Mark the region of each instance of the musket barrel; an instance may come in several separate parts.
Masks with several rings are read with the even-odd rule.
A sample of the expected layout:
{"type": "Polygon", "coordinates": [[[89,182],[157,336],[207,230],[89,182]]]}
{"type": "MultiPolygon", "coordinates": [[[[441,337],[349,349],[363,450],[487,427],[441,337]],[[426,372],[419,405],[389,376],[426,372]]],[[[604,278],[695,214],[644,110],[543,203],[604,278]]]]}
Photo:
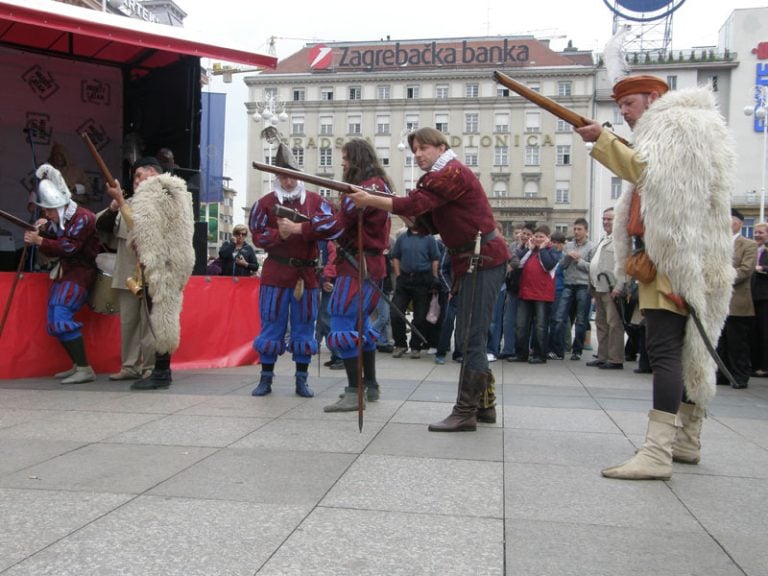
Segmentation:
{"type": "Polygon", "coordinates": [[[0,210],[0,218],[1,218],[17,226],[29,231],[36,231],[37,229],[35,226],[3,210],[0,210]]]}

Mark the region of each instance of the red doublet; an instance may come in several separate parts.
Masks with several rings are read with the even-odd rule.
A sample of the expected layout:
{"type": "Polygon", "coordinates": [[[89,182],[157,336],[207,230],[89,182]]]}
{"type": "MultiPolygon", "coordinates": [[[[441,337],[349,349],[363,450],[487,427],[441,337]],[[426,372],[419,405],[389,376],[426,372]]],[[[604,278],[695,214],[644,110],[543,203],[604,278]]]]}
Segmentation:
{"type": "MultiPolygon", "coordinates": [[[[319,284],[315,267],[311,266],[296,267],[276,260],[290,258],[307,261],[316,260],[318,256],[317,240],[323,237],[316,234],[294,234],[285,239],[280,238],[273,206],[279,203],[277,196],[274,192],[263,197],[253,206],[249,218],[249,223],[254,244],[267,252],[268,256],[263,265],[261,275],[261,284],[266,285],[294,288],[299,278],[303,279],[306,288],[317,288],[319,284]]],[[[318,193],[306,191],[303,205],[299,199],[282,202],[284,206],[311,218],[333,214],[332,208],[318,193]]]]}
{"type": "MultiPolygon", "coordinates": [[[[451,264],[455,277],[459,277],[466,273],[472,249],[478,230],[485,235],[495,230],[496,223],[486,194],[479,181],[471,170],[456,159],[449,161],[441,170],[424,174],[419,180],[416,189],[407,197],[393,197],[393,213],[413,217],[430,213],[432,221],[448,250],[462,250],[451,256],[451,264]]],[[[481,247],[481,268],[491,268],[505,263],[508,258],[507,248],[502,236],[497,236],[481,247]]]]}
{"type": "MultiPolygon", "coordinates": [[[[44,237],[40,246],[40,251],[45,255],[59,258],[61,269],[60,282],[69,281],[88,289],[96,279],[97,271],[95,258],[101,249],[101,244],[96,232],[95,224],[96,218],[94,214],[85,208],[78,206],[72,217],[65,223],[62,235],[51,238],[44,237]]],[[[49,235],[55,236],[55,225],[49,222],[46,230],[49,235]]]]}

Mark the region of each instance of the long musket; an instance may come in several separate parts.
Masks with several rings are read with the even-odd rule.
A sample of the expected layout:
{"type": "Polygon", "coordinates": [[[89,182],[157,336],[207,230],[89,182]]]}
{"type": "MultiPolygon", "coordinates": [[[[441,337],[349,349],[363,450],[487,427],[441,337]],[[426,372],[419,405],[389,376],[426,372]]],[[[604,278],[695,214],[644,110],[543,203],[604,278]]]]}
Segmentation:
{"type": "MultiPolygon", "coordinates": [[[[545,96],[499,71],[494,71],[494,79],[501,84],[540,107],[575,127],[578,128],[588,125],[591,121],[568,108],[545,96]]],[[[627,141],[617,135],[617,137],[622,143],[629,145],[627,141]]]]}
{"type": "MultiPolygon", "coordinates": [[[[299,171],[253,161],[252,164],[253,168],[270,173],[289,177],[322,187],[337,191],[343,194],[354,193],[353,187],[359,188],[370,194],[384,197],[391,198],[395,195],[380,190],[364,187],[360,187],[344,182],[318,176],[299,171]]],[[[408,226],[413,226],[414,222],[410,218],[400,215],[401,220],[408,226]]]]}
{"type": "MultiPolygon", "coordinates": [[[[369,280],[370,285],[377,291],[380,297],[384,299],[395,312],[407,325],[411,330],[423,343],[427,343],[427,339],[424,336],[406,316],[392,301],[383,291],[381,287],[375,282],[369,280]]],[[[277,217],[286,218],[294,222],[299,223],[307,222],[311,221],[309,217],[294,210],[278,204],[274,205],[274,212],[277,217]]],[[[358,260],[340,245],[336,248],[341,252],[342,256],[349,262],[356,271],[359,270],[358,260]]]]}
{"type": "Polygon", "coordinates": [[[34,225],[23,220],[5,211],[0,209],[0,218],[1,218],[17,226],[29,231],[36,231],[37,229],[34,225]]]}
{"type": "Polygon", "coordinates": [[[91,155],[98,166],[108,185],[114,184],[115,180],[102,157],[92,142],[87,132],[82,132],[81,135],[91,155]]]}

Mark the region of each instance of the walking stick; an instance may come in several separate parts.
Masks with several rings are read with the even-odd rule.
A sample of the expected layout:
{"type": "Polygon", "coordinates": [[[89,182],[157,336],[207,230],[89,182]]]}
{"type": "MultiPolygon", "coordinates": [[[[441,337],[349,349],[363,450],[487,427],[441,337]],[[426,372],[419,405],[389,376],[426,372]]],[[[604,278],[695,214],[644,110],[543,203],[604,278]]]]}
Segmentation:
{"type": "Polygon", "coordinates": [[[24,276],[22,271],[28,248],[28,244],[25,244],[18,264],[16,274],[13,281],[3,314],[2,320],[0,322],[0,336],[1,338],[8,317],[12,302],[19,280],[24,276]]]}
{"type": "Polygon", "coordinates": [[[358,422],[359,432],[362,432],[363,424],[364,402],[363,371],[363,309],[364,305],[363,288],[364,275],[363,271],[365,262],[364,260],[363,239],[363,210],[359,208],[358,212],[357,233],[358,255],[358,313],[357,324],[358,338],[357,347],[358,351],[357,366],[358,417],[358,422]]]}

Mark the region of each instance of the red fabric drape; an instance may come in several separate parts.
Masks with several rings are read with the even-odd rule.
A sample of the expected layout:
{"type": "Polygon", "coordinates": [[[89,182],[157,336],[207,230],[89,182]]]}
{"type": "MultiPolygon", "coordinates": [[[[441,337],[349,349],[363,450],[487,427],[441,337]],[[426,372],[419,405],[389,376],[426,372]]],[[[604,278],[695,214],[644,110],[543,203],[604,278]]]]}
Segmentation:
{"type": "MultiPolygon", "coordinates": [[[[180,369],[193,369],[248,365],[258,362],[258,355],[252,348],[253,337],[261,330],[258,305],[259,279],[254,277],[239,278],[193,276],[185,287],[183,310],[181,316],[181,345],[172,356],[172,367],[180,369]]],[[[0,337],[0,379],[46,376],[67,368],[71,363],[61,345],[46,333],[46,310],[49,286],[51,282],[45,273],[25,273],[18,284],[4,330],[0,337]]],[[[89,362],[97,373],[115,372],[120,369],[120,328],[119,315],[104,315],[96,313],[86,304],[76,317],[84,323],[84,335],[89,362]]],[[[9,296],[15,273],[0,273],[0,315],[4,309],[9,296]]]]}

